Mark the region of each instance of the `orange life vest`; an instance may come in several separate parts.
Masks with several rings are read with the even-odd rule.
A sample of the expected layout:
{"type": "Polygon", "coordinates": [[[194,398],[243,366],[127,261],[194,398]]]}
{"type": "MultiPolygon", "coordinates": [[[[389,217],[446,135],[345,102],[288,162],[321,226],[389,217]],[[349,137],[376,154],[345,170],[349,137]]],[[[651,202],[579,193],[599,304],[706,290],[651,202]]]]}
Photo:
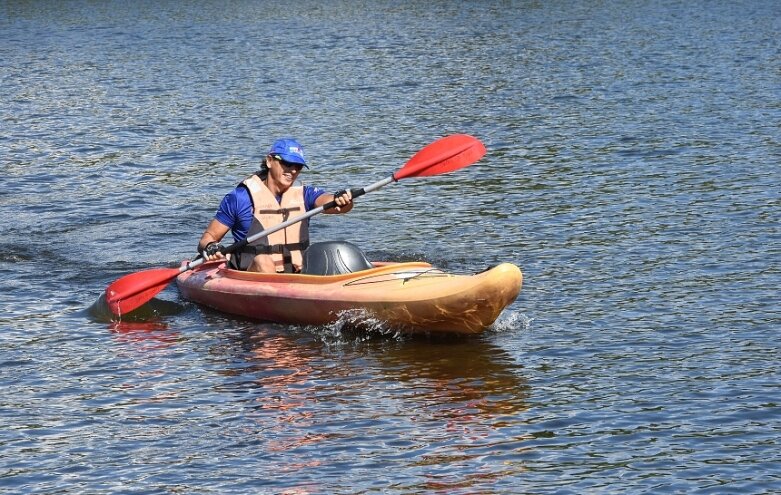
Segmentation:
{"type": "MultiPolygon", "coordinates": [[[[297,216],[305,213],[305,206],[303,186],[292,187],[283,194],[280,202],[257,175],[253,175],[242,182],[248,188],[253,204],[253,212],[254,218],[249,230],[247,237],[279,224],[293,216],[297,216]]],[[[309,246],[308,219],[289,226],[257,240],[246,247],[254,251],[255,255],[260,254],[270,254],[278,272],[300,271],[303,263],[303,252],[309,246]]]]}

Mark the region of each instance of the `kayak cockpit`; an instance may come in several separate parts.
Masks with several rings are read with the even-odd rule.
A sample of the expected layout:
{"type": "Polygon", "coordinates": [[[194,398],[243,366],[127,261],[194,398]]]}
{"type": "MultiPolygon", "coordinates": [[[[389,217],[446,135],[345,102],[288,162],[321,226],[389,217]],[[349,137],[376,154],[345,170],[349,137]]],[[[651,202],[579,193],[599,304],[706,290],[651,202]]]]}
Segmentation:
{"type": "Polygon", "coordinates": [[[347,241],[327,241],[311,244],[304,254],[302,274],[315,275],[342,275],[370,269],[374,266],[359,247],[347,241]]]}

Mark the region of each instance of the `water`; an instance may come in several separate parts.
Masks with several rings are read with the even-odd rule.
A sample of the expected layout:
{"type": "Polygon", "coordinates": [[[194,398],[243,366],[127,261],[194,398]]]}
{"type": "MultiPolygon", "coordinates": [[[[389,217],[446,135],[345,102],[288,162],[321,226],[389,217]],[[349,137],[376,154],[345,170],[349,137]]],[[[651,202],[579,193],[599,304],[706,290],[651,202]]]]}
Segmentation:
{"type": "Polygon", "coordinates": [[[0,2],[0,232],[0,425],[0,492],[20,493],[777,493],[781,491],[779,352],[781,93],[781,5],[771,0],[727,2],[313,2],[0,2]],[[451,175],[401,182],[364,197],[350,215],[314,218],[312,234],[316,239],[351,239],[376,259],[421,259],[455,271],[477,271],[504,260],[518,264],[526,274],[523,292],[490,332],[477,338],[422,338],[351,332],[340,327],[298,328],[242,320],[190,305],[171,286],[134,321],[113,322],[91,306],[109,283],[126,273],[169,265],[189,257],[223,194],[252,170],[273,138],[291,134],[304,142],[313,165],[304,180],[332,189],[365,186],[387,176],[423,146],[444,135],[462,132],[478,136],[489,150],[482,162],[451,175]]]}

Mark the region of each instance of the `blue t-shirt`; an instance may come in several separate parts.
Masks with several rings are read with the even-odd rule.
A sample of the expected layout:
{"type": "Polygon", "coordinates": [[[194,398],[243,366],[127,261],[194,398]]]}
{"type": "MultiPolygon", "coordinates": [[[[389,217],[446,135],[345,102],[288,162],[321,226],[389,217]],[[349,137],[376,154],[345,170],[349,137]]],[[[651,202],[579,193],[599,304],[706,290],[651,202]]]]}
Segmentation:
{"type": "MultiPolygon", "coordinates": [[[[214,218],[224,225],[230,228],[235,242],[243,240],[247,235],[253,219],[253,210],[251,197],[248,189],[243,185],[239,185],[224,197],[214,218]]],[[[321,188],[304,185],[304,195],[305,209],[308,211],[314,208],[316,199],[327,192],[321,188]]],[[[281,196],[276,199],[281,202],[281,196]]]]}

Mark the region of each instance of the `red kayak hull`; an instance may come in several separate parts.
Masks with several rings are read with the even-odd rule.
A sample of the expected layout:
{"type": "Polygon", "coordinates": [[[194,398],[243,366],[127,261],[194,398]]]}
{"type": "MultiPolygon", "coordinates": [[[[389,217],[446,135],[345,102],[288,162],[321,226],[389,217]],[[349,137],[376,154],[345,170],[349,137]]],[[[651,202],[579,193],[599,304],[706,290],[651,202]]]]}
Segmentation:
{"type": "Polygon", "coordinates": [[[351,323],[380,322],[386,327],[408,332],[476,334],[488,329],[503,310],[515,300],[521,289],[522,275],[519,268],[507,262],[475,275],[454,275],[439,270],[426,263],[375,263],[375,268],[345,275],[261,274],[226,269],[223,263],[212,262],[183,273],[176,278],[182,297],[223,312],[259,320],[301,325],[326,325],[347,318],[351,323]]]}

